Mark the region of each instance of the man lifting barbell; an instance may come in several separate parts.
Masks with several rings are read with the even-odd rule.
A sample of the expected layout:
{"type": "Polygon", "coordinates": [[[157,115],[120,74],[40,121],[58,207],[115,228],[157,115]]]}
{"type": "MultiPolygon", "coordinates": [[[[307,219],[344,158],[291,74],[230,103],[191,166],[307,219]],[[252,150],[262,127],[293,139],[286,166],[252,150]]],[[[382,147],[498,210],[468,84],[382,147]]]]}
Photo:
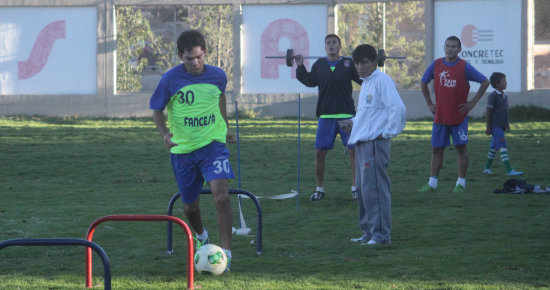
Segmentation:
{"type": "MultiPolygon", "coordinates": [[[[353,102],[351,80],[361,84],[351,57],[340,56],[341,42],[339,37],[334,34],[330,34],[325,37],[325,49],[327,53],[326,57],[294,55],[294,49],[287,49],[285,56],[266,56],[265,59],[285,59],[287,67],[292,67],[295,62],[297,66],[296,73],[298,80],[308,87],[318,87],[319,95],[316,111],[318,119],[318,127],[315,147],[316,151],[315,160],[316,191],[311,195],[310,200],[315,201],[322,199],[325,195],[323,184],[326,152],[333,148],[335,136],[339,133],[350,157],[350,162],[352,169],[352,197],[357,200],[357,194],[355,188],[354,148],[346,146],[350,135],[340,130],[336,121],[350,118],[355,115],[355,108],[353,102]],[[312,71],[308,73],[303,63],[303,59],[318,59],[312,67],[312,71]]],[[[386,59],[406,59],[402,56],[386,56],[384,49],[378,49],[377,66],[383,67],[386,59]]]]}
{"type": "MultiPolygon", "coordinates": [[[[269,59],[285,59],[287,67],[292,67],[294,63],[294,61],[296,57],[293,49],[287,49],[285,56],[267,56],[264,58],[269,59]]],[[[387,56],[384,49],[379,49],[378,52],[378,67],[383,67],[387,59],[406,59],[406,57],[402,56],[387,56]]],[[[321,56],[302,56],[303,59],[317,59],[322,58],[321,56]]],[[[351,58],[350,56],[346,56],[346,57],[351,58]]]]}
{"type": "Polygon", "coordinates": [[[349,153],[349,160],[351,168],[352,185],[351,189],[353,198],[357,199],[355,184],[355,152],[352,146],[348,147],[347,144],[350,134],[339,128],[338,121],[352,118],[355,114],[355,107],[352,95],[352,80],[361,85],[361,81],[351,58],[340,56],[341,42],[339,37],[334,34],[330,34],[325,37],[325,49],[328,56],[319,58],[313,65],[310,72],[304,67],[302,55],[294,55],[292,50],[287,51],[287,65],[292,65],[292,59],[297,64],[296,77],[300,82],[309,87],[318,87],[319,95],[315,114],[319,118],[315,146],[315,164],[316,190],[310,197],[310,201],[317,201],[323,199],[325,195],[324,182],[325,160],[327,152],[333,148],[336,135],[340,134],[341,140],[344,146],[349,153]]]}

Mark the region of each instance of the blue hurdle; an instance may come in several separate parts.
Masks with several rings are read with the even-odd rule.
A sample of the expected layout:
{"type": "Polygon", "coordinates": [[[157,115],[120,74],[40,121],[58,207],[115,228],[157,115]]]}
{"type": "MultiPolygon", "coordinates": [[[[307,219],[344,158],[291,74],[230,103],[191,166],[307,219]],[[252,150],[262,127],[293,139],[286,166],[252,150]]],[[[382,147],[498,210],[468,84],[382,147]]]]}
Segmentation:
{"type": "Polygon", "coordinates": [[[84,246],[92,249],[99,254],[103,262],[104,268],[104,289],[111,290],[111,274],[110,263],[107,255],[105,251],[97,244],[93,242],[83,239],[61,238],[49,238],[47,239],[13,239],[0,242],[0,250],[6,247],[13,246],[84,246]]]}
{"type": "MultiPolygon", "coordinates": [[[[247,196],[254,201],[257,211],[257,239],[256,237],[257,250],[256,254],[261,256],[262,252],[262,212],[261,207],[259,201],[255,195],[245,190],[239,189],[230,189],[228,194],[242,194],[247,196]]],[[[167,226],[167,254],[173,254],[172,239],[172,223],[168,221],[167,226]]],[[[169,203],[168,208],[167,215],[172,216],[173,209],[176,199],[180,198],[180,194],[176,193],[171,199],[169,203]]],[[[201,194],[210,194],[212,193],[210,189],[202,189],[201,194]]]]}

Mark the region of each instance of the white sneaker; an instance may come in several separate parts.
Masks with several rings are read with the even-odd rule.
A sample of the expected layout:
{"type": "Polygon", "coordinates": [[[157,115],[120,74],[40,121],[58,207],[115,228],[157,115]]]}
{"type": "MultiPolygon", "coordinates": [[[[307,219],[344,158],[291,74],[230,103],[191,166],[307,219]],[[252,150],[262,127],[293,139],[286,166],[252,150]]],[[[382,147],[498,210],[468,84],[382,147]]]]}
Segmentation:
{"type": "Polygon", "coordinates": [[[487,168],[483,170],[483,174],[490,175],[492,175],[492,173],[491,169],[487,168]]]}
{"type": "Polygon", "coordinates": [[[509,176],[516,176],[523,175],[523,172],[517,171],[513,169],[511,171],[506,174],[509,176]]]}
{"type": "Polygon", "coordinates": [[[364,235],[358,238],[354,238],[350,239],[351,242],[360,243],[364,243],[368,241],[369,239],[365,236],[367,235],[364,235]]]}
{"type": "Polygon", "coordinates": [[[369,246],[383,244],[391,244],[391,240],[390,240],[379,242],[376,241],[371,239],[370,241],[369,239],[369,241],[365,243],[361,243],[361,245],[365,245],[369,246]]]}

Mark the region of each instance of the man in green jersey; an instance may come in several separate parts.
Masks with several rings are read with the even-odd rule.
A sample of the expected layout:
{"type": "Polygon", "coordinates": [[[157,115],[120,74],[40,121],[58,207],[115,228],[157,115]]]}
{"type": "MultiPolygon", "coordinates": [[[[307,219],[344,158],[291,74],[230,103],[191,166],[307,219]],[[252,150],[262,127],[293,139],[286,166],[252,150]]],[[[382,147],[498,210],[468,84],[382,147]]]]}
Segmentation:
{"type": "MultiPolygon", "coordinates": [[[[170,149],[170,157],[187,219],[196,234],[198,247],[208,242],[208,232],[203,226],[200,209],[200,193],[205,180],[211,189],[217,213],[217,221],[220,234],[221,244],[230,262],[231,256],[232,216],[228,186],[228,179],[235,177],[229,161],[229,152],[225,145],[226,141],[232,143],[236,141],[235,135],[228,130],[228,122],[226,112],[226,99],[224,94],[227,83],[227,76],[221,68],[203,64],[207,51],[204,37],[198,30],[189,30],[182,33],[177,40],[178,55],[183,63],[167,71],[162,77],[150,100],[150,107],[153,111],[154,122],[163,139],[165,146],[170,149]],[[166,108],[168,119],[169,129],[164,114],[166,108]]],[[[230,268],[229,262],[227,272],[230,268]]]]}

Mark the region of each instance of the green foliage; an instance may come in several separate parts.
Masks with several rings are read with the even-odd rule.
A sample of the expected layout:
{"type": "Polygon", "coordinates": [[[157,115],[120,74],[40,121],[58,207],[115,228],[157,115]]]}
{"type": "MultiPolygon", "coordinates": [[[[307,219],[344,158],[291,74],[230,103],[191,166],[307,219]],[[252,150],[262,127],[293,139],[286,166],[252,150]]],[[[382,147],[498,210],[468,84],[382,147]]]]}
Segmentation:
{"type": "Polygon", "coordinates": [[[147,19],[143,17],[141,10],[130,6],[117,6],[116,11],[117,33],[117,91],[137,92],[141,90],[141,85],[142,73],[145,66],[150,65],[158,66],[162,71],[171,66],[170,59],[173,49],[173,45],[164,41],[160,35],[155,35],[152,30],[147,19]],[[149,58],[154,60],[155,64],[149,64],[149,58]],[[139,57],[144,55],[144,52],[150,55],[150,57],[139,57]]]}
{"type": "MultiPolygon", "coordinates": [[[[254,110],[244,109],[240,109],[239,112],[239,116],[238,114],[239,119],[244,118],[249,118],[247,119],[254,118],[258,117],[256,112],[254,110]]],[[[232,118],[235,118],[235,112],[234,112],[228,117],[232,118]]]]}
{"type": "Polygon", "coordinates": [[[407,2],[400,2],[353,4],[338,4],[338,21],[337,26],[339,35],[342,39],[342,55],[350,55],[356,46],[362,44],[370,44],[377,48],[384,48],[384,18],[385,20],[386,56],[407,56],[406,61],[389,60],[385,62],[386,73],[392,77],[399,88],[412,89],[418,88],[418,82],[424,70],[423,58],[425,49],[424,42],[424,3],[420,1],[409,1],[407,2]]]}
{"type": "MultiPolygon", "coordinates": [[[[176,41],[181,31],[174,32],[175,35],[165,38],[160,34],[155,34],[152,30],[148,20],[144,16],[140,6],[117,6],[117,90],[135,92],[141,90],[141,79],[143,70],[147,65],[163,71],[182,62],[177,58],[176,41]],[[151,59],[155,63],[148,63],[151,59]]],[[[231,5],[192,5],[188,6],[160,6],[152,8],[148,8],[148,12],[158,19],[163,23],[169,23],[174,27],[186,27],[202,31],[206,38],[208,51],[205,63],[220,67],[226,72],[228,79],[227,90],[232,90],[233,62],[233,20],[231,5]]]]}
{"type": "MultiPolygon", "coordinates": [[[[483,120],[470,123],[468,151],[470,162],[466,193],[456,194],[451,192],[456,180],[456,155],[453,148],[447,148],[437,192],[426,194],[415,191],[427,181],[429,170],[431,121],[409,121],[404,132],[393,140],[389,173],[392,183],[392,246],[366,247],[350,243],[349,238],[361,235],[357,222],[357,203],[351,199],[348,158],[338,143],[327,155],[325,179],[326,198],[318,203],[307,201],[315,186],[313,167],[316,120],[301,120],[301,169],[299,209],[295,200],[260,200],[263,214],[263,255],[256,256],[256,210],[250,199],[242,199],[242,208],[247,225],[254,230],[252,236],[233,236],[232,272],[219,276],[195,274],[195,284],[210,289],[549,289],[548,271],[550,264],[550,195],[536,194],[515,195],[491,193],[507,179],[502,164],[493,162],[493,176],[481,175],[490,141],[483,120]]],[[[70,119],[20,116],[0,119],[0,240],[19,238],[83,238],[90,224],[99,217],[112,214],[165,214],[169,200],[177,190],[166,149],[150,118],[119,119],[70,117],[70,119]]],[[[186,238],[181,228],[174,226],[174,255],[166,255],[166,224],[162,222],[107,222],[95,229],[94,240],[108,253],[112,269],[113,289],[180,289],[186,286],[186,238]]],[[[239,119],[242,188],[260,196],[286,193],[296,188],[297,156],[297,119],[239,119]]],[[[0,250],[0,289],[84,289],[84,249],[80,247],[11,247],[0,250]]],[[[525,172],[528,183],[550,186],[548,175],[550,122],[515,123],[507,138],[512,166],[525,172]]],[[[219,243],[214,205],[210,194],[201,197],[201,211],[213,243],[219,243]]],[[[98,256],[94,255],[94,285],[103,284],[103,269],[98,256]]],[[[237,144],[228,144],[232,169],[237,170],[237,144]]],[[[238,200],[232,195],[234,225],[238,226],[238,200]]],[[[182,203],[178,201],[174,208],[174,215],[185,220],[182,203]]]]}
{"type": "Polygon", "coordinates": [[[189,23],[193,29],[198,29],[205,35],[207,43],[207,54],[205,63],[222,68],[226,73],[228,80],[227,91],[233,90],[233,17],[231,5],[195,5],[181,8],[179,15],[187,15],[185,21],[189,23]],[[188,10],[183,13],[184,9],[188,10]]]}
{"type": "Polygon", "coordinates": [[[116,11],[117,27],[117,91],[139,91],[141,88],[141,73],[145,65],[143,62],[137,62],[137,65],[132,65],[131,59],[137,59],[136,51],[132,48],[132,44],[137,43],[139,38],[144,38],[133,35],[133,27],[144,26],[148,27],[148,25],[141,16],[141,13],[138,13],[130,7],[124,6],[119,6],[116,11]]]}
{"type": "Polygon", "coordinates": [[[518,122],[533,121],[550,121],[550,110],[545,108],[533,106],[515,106],[510,108],[508,114],[509,112],[509,117],[510,121],[518,122]]]}

